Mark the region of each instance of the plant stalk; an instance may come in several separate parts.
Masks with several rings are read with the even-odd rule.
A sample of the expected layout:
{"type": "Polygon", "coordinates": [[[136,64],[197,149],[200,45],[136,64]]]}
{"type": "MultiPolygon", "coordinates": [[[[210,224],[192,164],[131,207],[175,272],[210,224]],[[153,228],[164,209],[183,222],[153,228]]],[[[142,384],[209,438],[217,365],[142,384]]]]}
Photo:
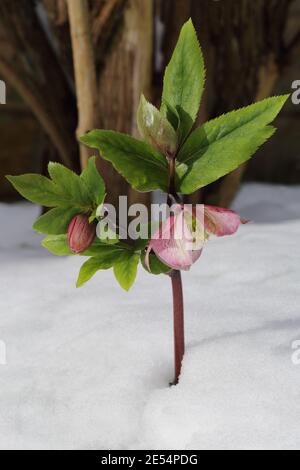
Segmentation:
{"type": "MultiPolygon", "coordinates": [[[[173,298],[173,310],[174,332],[174,347],[175,377],[173,383],[170,385],[177,385],[179,380],[185,348],[184,329],[184,307],[183,292],[181,272],[178,270],[174,270],[171,275],[173,298]]],[[[175,177],[176,163],[176,159],[174,155],[173,158],[168,158],[169,166],[169,188],[168,205],[171,207],[176,200],[179,204],[180,198],[176,191],[175,177]],[[171,201],[173,197],[174,201],[171,201]]]]}
{"type": "Polygon", "coordinates": [[[174,326],[174,347],[175,369],[175,376],[174,381],[171,385],[177,385],[179,380],[183,358],[185,350],[184,327],[184,308],[183,291],[181,273],[180,271],[173,271],[171,275],[173,295],[174,326]]]}

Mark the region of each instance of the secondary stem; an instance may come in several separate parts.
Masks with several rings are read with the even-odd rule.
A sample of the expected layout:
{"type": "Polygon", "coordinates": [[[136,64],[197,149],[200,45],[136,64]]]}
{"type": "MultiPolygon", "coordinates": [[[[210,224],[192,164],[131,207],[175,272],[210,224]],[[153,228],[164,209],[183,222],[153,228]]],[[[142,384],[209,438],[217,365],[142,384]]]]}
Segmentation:
{"type": "Polygon", "coordinates": [[[182,362],[185,350],[184,329],[184,307],[183,292],[181,275],[181,271],[174,271],[171,275],[173,295],[174,324],[174,346],[175,368],[175,377],[173,385],[177,385],[181,371],[182,362]]]}
{"type": "Polygon", "coordinates": [[[175,182],[175,174],[176,162],[175,158],[169,158],[169,194],[170,194],[175,197],[175,200],[177,197],[175,182]]]}

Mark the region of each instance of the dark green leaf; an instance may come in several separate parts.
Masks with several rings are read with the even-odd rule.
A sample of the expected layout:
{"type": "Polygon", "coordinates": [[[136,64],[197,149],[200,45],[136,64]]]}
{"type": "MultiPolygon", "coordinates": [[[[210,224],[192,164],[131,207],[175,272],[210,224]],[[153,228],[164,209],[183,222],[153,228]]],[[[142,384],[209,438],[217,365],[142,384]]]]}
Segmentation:
{"type": "Polygon", "coordinates": [[[129,182],[134,189],[141,192],[147,192],[158,189],[167,190],[168,186],[168,181],[167,162],[164,156],[147,144],[135,139],[130,136],[112,131],[94,130],[82,137],[81,142],[90,147],[98,149],[104,159],[110,161],[118,172],[129,182]]]}
{"type": "Polygon", "coordinates": [[[177,133],[178,142],[179,141],[181,141],[181,136],[179,135],[180,125],[180,117],[178,111],[172,106],[168,103],[164,102],[162,106],[164,108],[166,116],[173,128],[177,133]]]}
{"type": "Polygon", "coordinates": [[[169,103],[179,113],[181,125],[181,136],[182,142],[186,138],[190,131],[197,116],[201,99],[203,93],[205,80],[205,70],[203,57],[195,29],[190,19],[183,27],[180,34],[179,39],[170,62],[166,69],[164,80],[164,85],[162,99],[162,110],[167,116],[167,109],[165,103],[169,103]]]}
{"type": "Polygon", "coordinates": [[[263,143],[271,137],[275,131],[272,127],[268,126],[276,117],[289,96],[282,96],[270,98],[252,105],[227,114],[205,124],[199,129],[193,132],[180,151],[177,158],[177,189],[184,194],[189,194],[215,181],[234,170],[251,157],[263,143]]]}
{"type": "Polygon", "coordinates": [[[82,172],[81,177],[85,183],[92,198],[94,203],[98,206],[102,204],[104,200],[105,196],[105,184],[102,177],[100,175],[96,166],[96,157],[91,157],[88,162],[87,168],[82,172]]]}

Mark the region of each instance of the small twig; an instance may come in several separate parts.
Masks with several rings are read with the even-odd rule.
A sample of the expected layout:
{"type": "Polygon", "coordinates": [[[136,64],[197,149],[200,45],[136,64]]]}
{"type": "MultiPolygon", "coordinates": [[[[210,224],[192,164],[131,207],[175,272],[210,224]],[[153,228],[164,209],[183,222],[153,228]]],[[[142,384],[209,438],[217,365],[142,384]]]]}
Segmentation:
{"type": "Polygon", "coordinates": [[[107,23],[109,20],[119,2],[119,0],[111,0],[107,2],[106,2],[102,8],[100,13],[95,19],[93,23],[93,32],[94,44],[95,42],[96,44],[100,37],[103,33],[103,29],[107,27],[107,23]]]}

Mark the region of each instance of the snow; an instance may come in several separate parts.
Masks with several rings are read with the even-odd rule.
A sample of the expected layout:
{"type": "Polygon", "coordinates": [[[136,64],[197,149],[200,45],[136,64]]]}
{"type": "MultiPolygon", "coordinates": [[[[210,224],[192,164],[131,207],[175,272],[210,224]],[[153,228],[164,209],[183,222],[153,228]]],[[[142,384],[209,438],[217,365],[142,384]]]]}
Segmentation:
{"type": "Polygon", "coordinates": [[[233,207],[254,223],[242,227],[236,236],[212,241],[207,245],[202,258],[190,273],[184,275],[186,306],[186,332],[187,348],[180,384],[176,387],[167,387],[173,373],[172,313],[169,279],[149,276],[141,268],[137,283],[129,294],[122,292],[109,272],[100,273],[84,288],[75,290],[75,279],[82,260],[76,257],[56,258],[39,248],[40,237],[32,232],[31,225],[38,212],[37,208],[28,204],[0,205],[1,224],[0,247],[0,338],[6,345],[7,365],[0,365],[0,449],[284,449],[300,449],[300,368],[292,360],[294,341],[300,340],[300,289],[299,285],[300,187],[276,187],[253,184],[244,186],[233,207]]]}

